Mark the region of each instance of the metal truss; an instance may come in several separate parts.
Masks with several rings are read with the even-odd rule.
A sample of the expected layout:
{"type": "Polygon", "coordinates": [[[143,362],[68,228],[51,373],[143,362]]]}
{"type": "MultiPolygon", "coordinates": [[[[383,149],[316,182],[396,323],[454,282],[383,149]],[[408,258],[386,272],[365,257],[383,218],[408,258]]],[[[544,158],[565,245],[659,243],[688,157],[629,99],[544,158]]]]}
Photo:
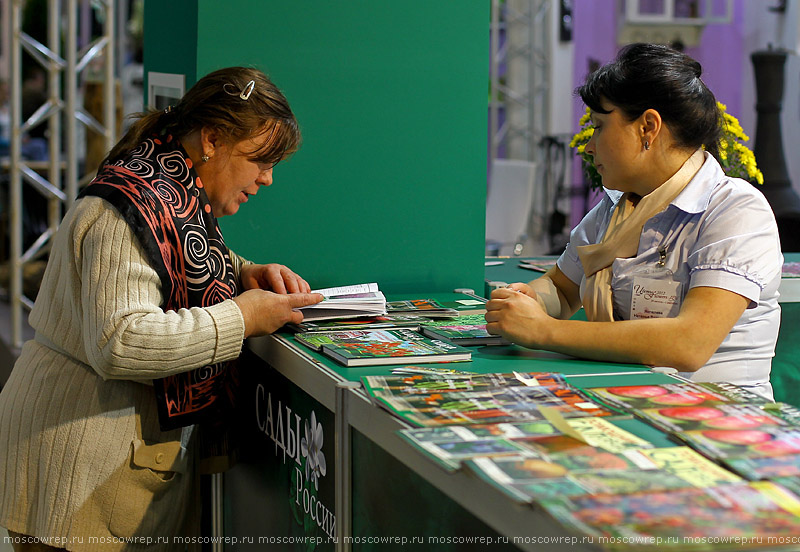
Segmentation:
{"type": "Polygon", "coordinates": [[[489,164],[499,157],[537,162],[541,156],[540,142],[547,133],[548,96],[550,87],[548,74],[551,55],[550,11],[556,7],[554,0],[492,0],[491,7],[490,60],[490,107],[489,111],[490,137],[489,164]]]}
{"type": "MultiPolygon", "coordinates": [[[[44,45],[21,30],[23,0],[11,0],[9,7],[11,26],[10,65],[10,112],[11,130],[9,170],[10,302],[13,347],[18,348],[22,345],[23,309],[31,309],[33,301],[22,293],[23,271],[25,264],[47,253],[50,242],[58,227],[64,210],[74,202],[80,185],[90,180],[90,175],[79,176],[78,122],[104,136],[106,149],[110,149],[115,142],[114,38],[115,0],[95,0],[94,5],[101,5],[104,12],[102,36],[78,49],[79,11],[78,0],[48,0],[48,44],[44,45]],[[48,82],[48,99],[26,120],[22,121],[22,52],[23,48],[46,71],[48,82]],[[23,251],[23,185],[27,185],[48,200],[48,227],[27,250],[23,251]],[[91,62],[101,57],[104,85],[104,124],[100,123],[79,104],[81,75],[91,62]],[[22,158],[21,148],[24,135],[29,130],[41,124],[47,124],[49,157],[45,162],[28,162],[22,158]],[[61,53],[62,42],[65,52],[61,53]]],[[[88,6],[88,0],[83,0],[83,7],[88,6]]]]}

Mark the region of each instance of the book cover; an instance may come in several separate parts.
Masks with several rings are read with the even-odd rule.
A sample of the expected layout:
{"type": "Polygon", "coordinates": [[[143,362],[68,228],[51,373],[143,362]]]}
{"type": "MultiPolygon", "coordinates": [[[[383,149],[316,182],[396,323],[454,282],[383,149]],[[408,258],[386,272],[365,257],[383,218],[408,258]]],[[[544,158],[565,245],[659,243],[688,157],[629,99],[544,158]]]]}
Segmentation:
{"type": "Polygon", "coordinates": [[[800,498],[785,488],[770,482],[753,482],[749,483],[736,483],[704,488],[691,487],[666,491],[620,494],[588,495],[541,500],[540,504],[549,514],[566,526],[580,533],[600,539],[609,550],[653,550],[656,543],[659,550],[703,550],[762,547],[774,538],[776,543],[795,542],[800,538],[800,498]]]}
{"type": "Polygon", "coordinates": [[[296,332],[319,332],[342,331],[369,329],[377,329],[404,328],[417,329],[424,323],[431,322],[428,318],[415,315],[387,314],[378,316],[316,321],[305,321],[298,324],[287,324],[287,329],[296,332]]]}
{"type": "Polygon", "coordinates": [[[683,441],[703,454],[718,461],[728,461],[734,458],[753,458],[800,454],[800,429],[793,426],[764,425],[757,428],[743,429],[705,429],[684,431],[676,434],[683,441]]]}
{"type": "MultiPolygon", "coordinates": [[[[515,455],[533,454],[538,455],[555,453],[557,457],[567,447],[563,441],[567,441],[577,449],[589,449],[578,454],[593,455],[597,449],[594,443],[587,444],[568,436],[559,435],[557,429],[548,422],[538,421],[526,423],[478,424],[467,426],[456,426],[402,430],[398,431],[399,436],[447,469],[456,469],[462,461],[480,456],[515,455]],[[535,442],[547,437],[562,441],[558,443],[541,443],[538,447],[535,442]],[[490,441],[501,441],[497,446],[498,454],[492,454],[490,441]],[[465,443],[475,443],[475,447],[466,446],[465,443]]],[[[607,436],[601,440],[610,445],[611,453],[620,453],[641,446],[653,446],[624,431],[618,430],[628,437],[621,436],[617,439],[607,436]]],[[[583,419],[571,419],[566,423],[579,425],[583,419]]],[[[575,450],[566,450],[570,454],[575,450]]]]}
{"type": "Polygon", "coordinates": [[[464,461],[464,465],[478,476],[504,491],[512,498],[522,502],[539,501],[543,499],[586,495],[609,494],[622,494],[635,492],[677,489],[691,487],[690,483],[666,471],[633,469],[609,469],[603,468],[569,471],[555,464],[528,458],[521,458],[516,460],[512,457],[479,457],[464,461]],[[507,473],[508,466],[516,462],[537,465],[537,469],[529,469],[527,474],[520,474],[518,469],[512,474],[507,473]],[[517,475],[525,478],[515,479],[517,475]]]}
{"type": "Polygon", "coordinates": [[[517,373],[466,375],[430,375],[418,374],[383,376],[365,376],[361,378],[366,391],[372,397],[381,396],[385,397],[426,394],[436,392],[443,393],[461,391],[475,391],[492,388],[503,387],[514,387],[522,385],[545,386],[558,386],[566,384],[563,375],[556,373],[530,372],[526,373],[517,373]]]}
{"type": "Polygon", "coordinates": [[[347,366],[382,365],[392,364],[471,361],[471,353],[469,349],[445,342],[427,338],[416,332],[402,328],[384,330],[361,330],[349,332],[335,332],[323,334],[331,339],[331,343],[323,343],[321,352],[341,364],[347,366]]]}
{"type": "Polygon", "coordinates": [[[782,419],[791,425],[800,427],[800,408],[790,404],[780,402],[770,403],[772,402],[761,405],[761,406],[766,412],[782,419]]]}
{"type": "Polygon", "coordinates": [[[515,444],[529,451],[529,454],[557,464],[569,471],[592,469],[655,469],[656,465],[638,449],[633,448],[612,452],[586,443],[567,435],[562,434],[537,437],[526,437],[514,439],[515,444]]]}
{"type": "Polygon", "coordinates": [[[359,330],[344,332],[302,332],[294,335],[294,340],[298,343],[314,351],[320,352],[324,344],[333,344],[335,338],[339,339],[349,337],[355,339],[361,335],[359,330]],[[337,334],[334,339],[333,334],[337,334]]]}
{"type": "Polygon", "coordinates": [[[800,262],[794,261],[785,261],[782,267],[782,278],[800,278],[800,262]]]}
{"type": "Polygon", "coordinates": [[[610,416],[616,414],[609,410],[588,400],[574,388],[568,387],[557,388],[539,387],[509,387],[472,392],[434,393],[414,396],[382,397],[376,398],[376,402],[397,416],[418,427],[432,427],[448,425],[463,425],[477,423],[492,423],[543,420],[546,418],[540,410],[542,406],[552,407],[566,418],[600,416],[610,416]]]}
{"type": "Polygon", "coordinates": [[[742,478],[686,446],[677,446],[675,447],[666,447],[645,449],[639,450],[642,454],[651,460],[659,469],[664,470],[686,481],[696,487],[707,487],[734,482],[741,482],[742,478]]]}
{"type": "Polygon", "coordinates": [[[679,433],[690,430],[713,429],[726,429],[733,430],[756,429],[766,426],[789,426],[788,422],[769,413],[758,405],[748,404],[714,404],[702,406],[672,406],[657,408],[633,409],[633,414],[637,417],[668,433],[679,433]]]}
{"type": "Polygon", "coordinates": [[[426,365],[421,366],[405,365],[392,368],[391,373],[398,375],[418,374],[431,375],[473,375],[478,373],[459,368],[448,368],[426,365]]]}
{"type": "Polygon", "coordinates": [[[412,444],[453,442],[458,441],[474,441],[488,439],[506,439],[522,437],[542,436],[559,433],[548,421],[538,420],[530,422],[502,423],[494,424],[473,424],[466,426],[453,426],[422,428],[417,428],[398,430],[399,435],[412,444]]]}
{"type": "Polygon", "coordinates": [[[443,442],[424,442],[414,443],[415,447],[448,471],[455,471],[460,467],[461,463],[467,460],[488,456],[497,458],[505,456],[512,456],[521,454],[523,450],[514,442],[510,440],[493,438],[470,441],[463,441],[459,440],[443,442]]]}
{"type": "MultiPolygon", "coordinates": [[[[513,498],[524,502],[552,496],[577,495],[594,492],[596,488],[608,493],[616,482],[639,480],[642,486],[653,489],[656,476],[651,473],[648,477],[639,477],[629,474],[658,469],[654,464],[634,450],[618,453],[614,453],[575,442],[565,450],[549,453],[531,449],[520,455],[490,456],[467,459],[463,461],[464,466],[486,481],[503,491],[513,498]]],[[[664,483],[665,488],[675,488],[689,485],[685,480],[668,475],[663,480],[672,480],[664,483]]],[[[571,440],[566,436],[561,436],[566,440],[571,440]]],[[[514,441],[518,446],[521,441],[514,441]]],[[[632,488],[629,483],[626,489],[632,488]]]]}
{"type": "Polygon", "coordinates": [[[729,458],[723,462],[732,470],[748,480],[759,480],[763,479],[788,478],[795,477],[800,481],[800,454],[785,454],[787,455],[729,458]]]}
{"type": "Polygon", "coordinates": [[[777,477],[771,480],[772,482],[781,486],[787,489],[800,497],[800,477],[794,476],[789,477],[777,477]]]}
{"type": "Polygon", "coordinates": [[[485,314],[461,314],[453,319],[435,319],[428,318],[424,325],[432,328],[457,324],[468,326],[477,325],[486,325],[485,314]]]}
{"type": "Polygon", "coordinates": [[[621,494],[637,492],[677,489],[689,487],[706,487],[742,481],[739,477],[703,457],[687,447],[631,450],[626,453],[613,454],[606,451],[594,450],[575,444],[571,450],[548,454],[543,452],[537,457],[512,456],[465,459],[464,465],[476,472],[479,476],[505,491],[513,498],[523,500],[536,500],[561,496],[578,496],[588,494],[621,494]]]}
{"type": "Polygon", "coordinates": [[[388,314],[400,314],[402,313],[419,315],[430,318],[454,318],[459,316],[458,309],[446,307],[439,302],[433,299],[412,299],[410,300],[390,301],[386,303],[386,309],[388,314]]]}
{"type": "Polygon", "coordinates": [[[647,491],[660,491],[685,488],[692,486],[688,482],[675,475],[665,471],[608,469],[598,469],[572,472],[567,474],[563,477],[524,482],[517,482],[509,484],[515,491],[529,496],[535,500],[565,496],[571,497],[589,494],[593,495],[604,494],[624,494],[647,491]]]}
{"type": "Polygon", "coordinates": [[[620,452],[630,449],[653,448],[651,443],[617,426],[604,417],[585,417],[583,418],[573,418],[566,420],[572,431],[588,444],[612,452],[620,452]]]}
{"type": "Polygon", "coordinates": [[[422,334],[433,339],[439,339],[465,346],[469,346],[508,345],[510,342],[501,336],[489,334],[486,328],[485,318],[482,324],[465,324],[461,319],[454,319],[450,325],[423,325],[420,330],[422,334]]]}
{"type": "Polygon", "coordinates": [[[656,408],[668,406],[703,406],[730,403],[762,404],[772,402],[763,397],[733,384],[717,383],[677,382],[673,383],[654,385],[600,387],[590,388],[586,390],[597,399],[611,406],[628,411],[635,409],[656,408]]]}
{"type": "MultiPolygon", "coordinates": [[[[485,442],[495,440],[516,443],[514,449],[508,448],[507,452],[515,454],[534,454],[538,455],[553,451],[557,445],[553,443],[544,443],[538,447],[527,441],[534,441],[538,438],[561,435],[551,423],[544,421],[490,424],[476,424],[465,426],[452,426],[399,430],[398,435],[413,446],[449,469],[456,469],[460,462],[471,457],[467,456],[456,456],[450,453],[459,443],[474,442],[485,442]]],[[[652,445],[600,418],[574,418],[566,421],[575,429],[582,428],[584,433],[579,432],[591,447],[598,447],[613,453],[620,453],[630,449],[638,449],[652,445]],[[585,421],[606,422],[603,427],[611,430],[610,434],[599,437],[600,423],[584,424],[585,421]]],[[[585,448],[586,444],[576,441],[571,437],[566,437],[567,441],[572,443],[578,448],[585,448]]],[[[563,453],[564,446],[563,441],[559,447],[563,453]]]]}

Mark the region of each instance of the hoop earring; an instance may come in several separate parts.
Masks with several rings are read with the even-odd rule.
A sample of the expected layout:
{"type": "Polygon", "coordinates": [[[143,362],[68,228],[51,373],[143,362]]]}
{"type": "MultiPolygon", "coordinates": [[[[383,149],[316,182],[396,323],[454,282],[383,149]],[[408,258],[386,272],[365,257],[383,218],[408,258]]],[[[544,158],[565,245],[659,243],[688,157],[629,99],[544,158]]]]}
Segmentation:
{"type": "Polygon", "coordinates": [[[650,149],[650,145],[648,141],[644,141],[644,148],[645,150],[649,150],[650,149]]]}
{"type": "Polygon", "coordinates": [[[208,155],[204,154],[201,157],[201,161],[204,162],[204,163],[209,161],[210,159],[210,157],[208,155]]]}

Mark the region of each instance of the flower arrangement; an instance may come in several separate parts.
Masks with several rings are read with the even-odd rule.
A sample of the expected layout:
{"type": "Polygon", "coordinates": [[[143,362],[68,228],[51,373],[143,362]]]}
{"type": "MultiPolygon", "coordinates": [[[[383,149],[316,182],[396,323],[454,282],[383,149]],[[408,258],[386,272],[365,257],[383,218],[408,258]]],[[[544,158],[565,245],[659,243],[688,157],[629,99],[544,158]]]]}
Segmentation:
{"type": "Polygon", "coordinates": [[[719,145],[719,161],[725,173],[730,176],[739,178],[760,184],[764,182],[763,173],[758,169],[754,153],[743,143],[749,141],[749,137],[744,132],[737,118],[729,114],[724,104],[716,102],[722,118],[722,130],[719,145]]]}
{"type": "Polygon", "coordinates": [[[585,147],[595,131],[590,119],[591,113],[590,107],[586,107],[584,115],[579,120],[580,131],[574,135],[569,145],[576,150],[576,154],[580,156],[583,170],[590,184],[591,189],[600,189],[602,186],[602,177],[597,171],[594,165],[592,156],[585,153],[585,147]]]}
{"type": "MultiPolygon", "coordinates": [[[[737,118],[727,112],[727,108],[724,104],[716,102],[720,113],[721,134],[719,144],[719,162],[724,171],[728,176],[741,178],[752,183],[763,184],[764,180],[762,172],[758,169],[754,153],[743,143],[750,140],[744,132],[737,118]]],[[[587,106],[585,113],[579,120],[580,131],[572,137],[570,145],[581,158],[583,168],[592,189],[599,189],[602,185],[602,180],[594,165],[592,156],[585,153],[585,148],[594,131],[590,117],[590,110],[587,106]]]]}

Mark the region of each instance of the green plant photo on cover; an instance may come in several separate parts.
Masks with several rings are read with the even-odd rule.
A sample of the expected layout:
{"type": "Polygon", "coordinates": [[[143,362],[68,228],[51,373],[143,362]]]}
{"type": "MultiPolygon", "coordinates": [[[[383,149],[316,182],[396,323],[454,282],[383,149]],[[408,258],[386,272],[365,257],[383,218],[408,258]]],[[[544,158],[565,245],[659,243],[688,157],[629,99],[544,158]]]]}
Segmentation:
{"type": "MultiPolygon", "coordinates": [[[[727,106],[717,101],[720,116],[721,132],[719,144],[719,162],[724,171],[728,176],[741,178],[752,183],[763,184],[764,178],[762,172],[758,169],[754,153],[744,144],[750,140],[744,132],[737,118],[727,112],[727,106]]],[[[602,187],[602,178],[595,168],[592,156],[585,153],[586,145],[593,135],[594,129],[590,118],[591,112],[588,107],[579,121],[580,130],[574,135],[569,146],[576,149],[576,154],[581,157],[582,167],[592,189],[598,189],[602,187]]]]}

